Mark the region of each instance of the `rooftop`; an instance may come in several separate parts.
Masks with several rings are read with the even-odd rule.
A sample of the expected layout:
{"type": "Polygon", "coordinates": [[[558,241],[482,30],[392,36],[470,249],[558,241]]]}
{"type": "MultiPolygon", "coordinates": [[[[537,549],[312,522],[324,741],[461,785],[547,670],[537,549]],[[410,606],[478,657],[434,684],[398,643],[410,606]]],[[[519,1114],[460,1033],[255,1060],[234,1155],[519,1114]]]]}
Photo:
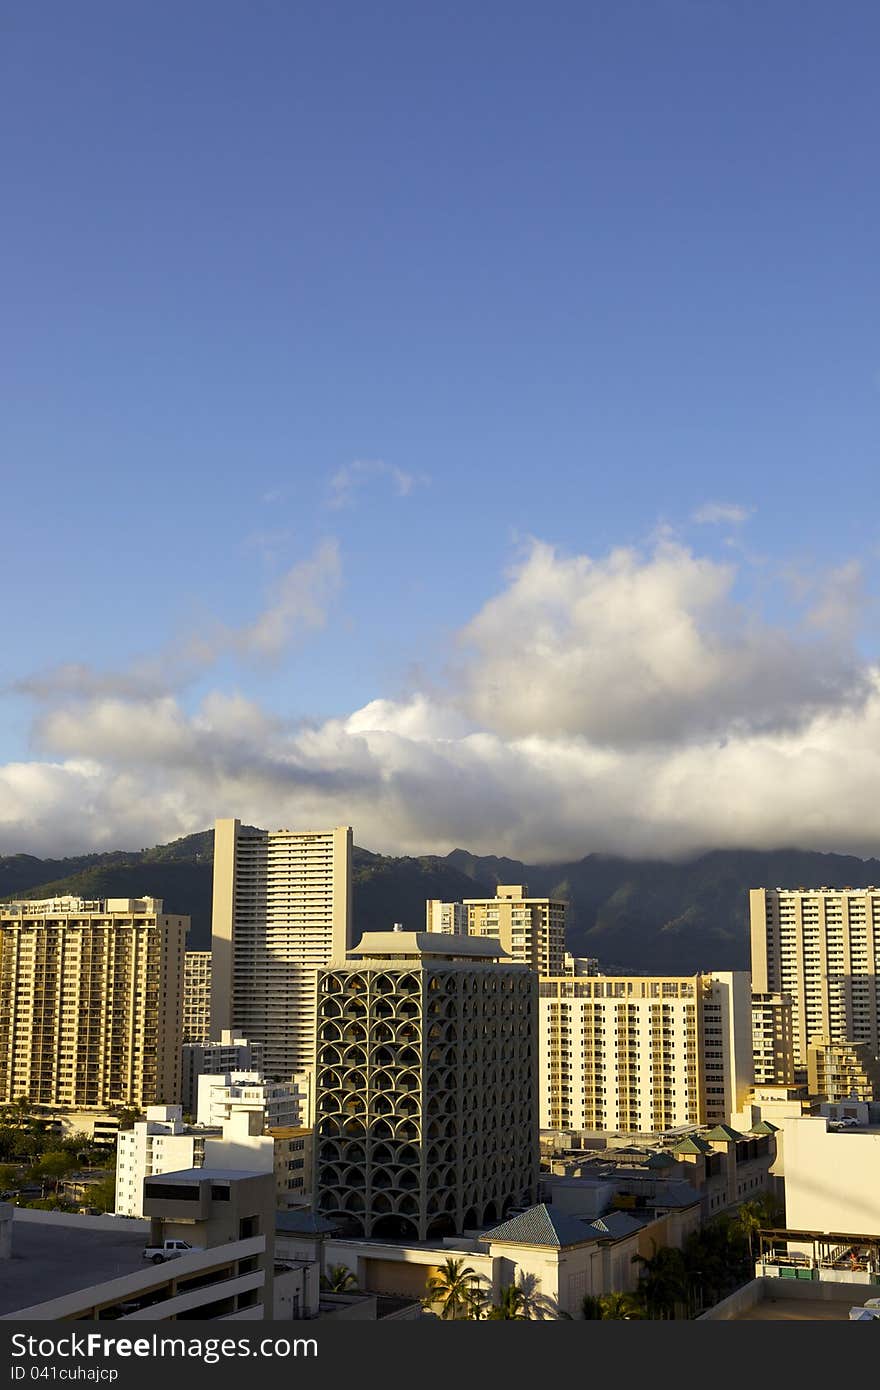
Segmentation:
{"type": "Polygon", "coordinates": [[[22,1219],[20,1208],[13,1213],[12,1252],[10,1259],[0,1261],[0,1317],[63,1296],[83,1288],[144,1270],[143,1252],[149,1233],[149,1222],[120,1219],[118,1230],[96,1229],[92,1218],[82,1216],[80,1225],[33,1219],[38,1216],[52,1217],[51,1213],[28,1213],[30,1219],[22,1219]]]}
{"type": "Polygon", "coordinates": [[[358,945],[349,949],[348,956],[376,959],[392,959],[404,957],[435,957],[451,959],[508,960],[508,953],[501,949],[498,940],[445,933],[410,932],[394,930],[364,933],[358,945]]]}

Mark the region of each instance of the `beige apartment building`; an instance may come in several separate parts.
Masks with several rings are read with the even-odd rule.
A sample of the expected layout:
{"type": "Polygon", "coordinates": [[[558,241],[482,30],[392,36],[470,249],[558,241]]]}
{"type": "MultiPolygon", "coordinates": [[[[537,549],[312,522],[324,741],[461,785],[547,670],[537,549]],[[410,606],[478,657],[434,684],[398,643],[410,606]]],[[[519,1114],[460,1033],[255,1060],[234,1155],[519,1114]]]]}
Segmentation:
{"type": "Polygon", "coordinates": [[[795,1085],[794,1048],[792,1022],[792,1000],[787,994],[752,993],[752,1014],[754,1077],[755,1086],[774,1086],[791,1087],[795,1085]]]}
{"type": "Polygon", "coordinates": [[[866,1043],[873,1058],[880,1056],[880,889],[821,888],[753,889],[750,894],[752,988],[759,993],[781,992],[791,996],[794,1057],[796,1068],[806,1068],[809,1045],[815,1036],[866,1043]]]}
{"type": "Polygon", "coordinates": [[[426,928],[428,932],[465,932],[470,936],[496,939],[509,957],[527,964],[541,975],[562,975],[565,967],[565,941],[566,903],[547,898],[529,898],[527,885],[498,885],[495,898],[467,899],[461,904],[429,900],[426,905],[426,928]]]}
{"type": "Polygon", "coordinates": [[[685,977],[559,977],[540,980],[540,1127],[545,1130],[601,1130],[657,1134],[683,1125],[721,1125],[746,1102],[753,1076],[750,981],[747,972],[719,972],[685,977]]]}
{"type": "Polygon", "coordinates": [[[537,1199],[538,1164],[537,979],[532,970],[505,957],[495,941],[399,931],[367,933],[356,948],[319,975],[315,1200],[318,1208],[343,1233],[360,1237],[424,1240],[494,1223],[537,1199]]]}
{"type": "Polygon", "coordinates": [[[68,896],[49,900],[6,903],[0,906],[0,1104],[28,1097],[34,1105],[82,1109],[175,1103],[180,1099],[183,960],[189,918],[164,912],[161,898],[89,900],[68,896]]]}
{"type": "Polygon", "coordinates": [[[216,1038],[226,1028],[262,1045],[264,1072],[285,1081],[314,1064],[317,971],[335,955],[344,955],[351,941],[351,878],[352,828],[346,825],[323,831],[247,830],[235,818],[216,821],[213,886],[211,1035],[216,1038]]]}
{"type": "Polygon", "coordinates": [[[183,1022],[183,1044],[207,1043],[211,1037],[211,951],[186,951],[184,957],[183,1022]]]}
{"type": "Polygon", "coordinates": [[[853,1100],[868,1102],[880,1098],[880,1067],[871,1055],[867,1044],[848,1041],[834,1041],[818,1034],[810,1042],[807,1055],[808,1089],[810,1096],[830,1102],[853,1100]]]}

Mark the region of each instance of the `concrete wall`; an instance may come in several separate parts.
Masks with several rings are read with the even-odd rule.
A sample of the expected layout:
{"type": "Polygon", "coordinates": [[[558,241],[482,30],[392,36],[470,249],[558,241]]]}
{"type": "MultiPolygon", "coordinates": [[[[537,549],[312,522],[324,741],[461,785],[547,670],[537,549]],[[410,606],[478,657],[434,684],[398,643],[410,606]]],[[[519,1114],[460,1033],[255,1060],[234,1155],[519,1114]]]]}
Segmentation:
{"type": "Polygon", "coordinates": [[[73,1213],[14,1207],[14,1222],[31,1222],[43,1225],[70,1226],[86,1230],[95,1230],[114,1231],[130,1234],[140,1231],[144,1235],[145,1243],[150,1231],[150,1221],[130,1219],[107,1214],[94,1216],[81,1215],[73,1213]]]}
{"type": "Polygon", "coordinates": [[[862,1235],[880,1231],[880,1187],[876,1181],[880,1168],[880,1132],[828,1131],[826,1119],[819,1117],[803,1117],[784,1121],[785,1222],[789,1229],[822,1231],[862,1235]]]}
{"type": "MultiPolygon", "coordinates": [[[[806,1301],[824,1301],[842,1303],[849,1307],[863,1302],[862,1291],[854,1290],[851,1285],[828,1281],[808,1280],[803,1281],[785,1280],[769,1277],[762,1277],[752,1281],[702,1314],[697,1320],[735,1320],[760,1303],[774,1299],[802,1299],[806,1301]]],[[[864,1297],[870,1296],[865,1288],[864,1297]]]]}

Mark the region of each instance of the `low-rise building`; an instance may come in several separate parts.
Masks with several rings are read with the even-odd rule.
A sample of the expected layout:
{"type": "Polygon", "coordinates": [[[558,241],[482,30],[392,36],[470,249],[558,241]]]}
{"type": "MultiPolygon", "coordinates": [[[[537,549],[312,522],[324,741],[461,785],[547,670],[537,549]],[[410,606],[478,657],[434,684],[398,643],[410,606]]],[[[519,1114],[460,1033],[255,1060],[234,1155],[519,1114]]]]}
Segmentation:
{"type": "Polygon", "coordinates": [[[293,1084],[268,1080],[257,1071],[233,1071],[219,1074],[203,1074],[198,1077],[196,1116],[199,1125],[220,1125],[235,1114],[255,1110],[263,1111],[265,1128],[298,1126],[301,1122],[301,1105],[299,1093],[293,1084]]]}
{"type": "Polygon", "coordinates": [[[201,1168],[162,1175],[146,1180],[145,1222],[115,1217],[97,1217],[15,1208],[12,1238],[13,1259],[0,1263],[0,1319],[34,1321],[215,1319],[250,1320],[272,1317],[274,1309],[274,1182],[272,1173],[201,1168]],[[164,1263],[144,1259],[145,1248],[179,1237],[192,1248],[164,1263]]]}

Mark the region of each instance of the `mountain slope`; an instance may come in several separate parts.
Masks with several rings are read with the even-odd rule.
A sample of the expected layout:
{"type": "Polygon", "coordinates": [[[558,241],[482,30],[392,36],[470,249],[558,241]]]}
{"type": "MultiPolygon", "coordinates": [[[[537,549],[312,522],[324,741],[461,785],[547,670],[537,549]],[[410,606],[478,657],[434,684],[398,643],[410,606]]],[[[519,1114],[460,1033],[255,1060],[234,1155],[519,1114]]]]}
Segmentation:
{"type": "MultiPolygon", "coordinates": [[[[390,857],[355,847],[353,857],[354,932],[389,929],[396,920],[415,930],[424,927],[426,898],[456,899],[492,894],[497,883],[527,883],[532,895],[561,897],[568,901],[568,944],[573,953],[598,956],[603,969],[682,973],[702,969],[747,969],[749,964],[748,889],[755,886],[862,887],[880,883],[880,860],[788,849],[771,851],[714,851],[687,862],[673,863],[592,855],[568,864],[534,866],[495,856],[476,856],[459,849],[446,856],[390,857]]],[[[213,831],[204,831],[149,850],[89,855],[63,860],[43,860],[22,854],[0,858],[0,896],[41,897],[70,892],[88,897],[153,895],[164,899],[168,909],[191,915],[190,949],[209,948],[212,886],[213,831]]]]}

